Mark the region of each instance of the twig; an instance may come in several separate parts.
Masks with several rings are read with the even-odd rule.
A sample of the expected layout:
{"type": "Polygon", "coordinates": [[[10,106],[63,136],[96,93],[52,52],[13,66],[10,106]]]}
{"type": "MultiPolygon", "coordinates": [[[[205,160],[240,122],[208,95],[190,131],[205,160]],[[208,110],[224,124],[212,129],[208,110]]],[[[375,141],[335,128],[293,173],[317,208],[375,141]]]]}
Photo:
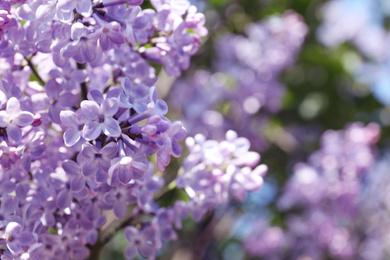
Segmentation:
{"type": "MultiPolygon", "coordinates": [[[[84,82],[80,84],[81,90],[81,100],[87,100],[88,89],[87,88],[86,82],[84,82]]],[[[77,63],[77,69],[81,69],[79,70],[85,69],[85,64],[83,64],[77,63]]]]}
{"type": "Polygon", "coordinates": [[[27,63],[30,68],[32,72],[35,76],[39,83],[44,86],[45,84],[44,80],[41,77],[36,70],[33,63],[31,62],[31,58],[24,57],[27,62],[27,63]]]}

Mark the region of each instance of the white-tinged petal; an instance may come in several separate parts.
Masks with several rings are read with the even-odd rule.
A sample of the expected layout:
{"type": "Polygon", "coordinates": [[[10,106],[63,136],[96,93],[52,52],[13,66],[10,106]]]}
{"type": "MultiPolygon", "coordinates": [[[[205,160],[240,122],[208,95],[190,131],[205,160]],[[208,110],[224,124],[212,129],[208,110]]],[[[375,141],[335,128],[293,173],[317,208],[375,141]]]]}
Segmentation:
{"type": "Polygon", "coordinates": [[[97,119],[100,113],[100,108],[96,102],[87,100],[85,100],[81,102],[81,107],[82,111],[86,117],[87,118],[91,120],[97,119]]]}
{"type": "Polygon", "coordinates": [[[6,110],[7,112],[10,116],[11,117],[16,114],[20,111],[20,105],[19,101],[15,97],[11,97],[8,101],[7,103],[6,110]]]}
{"type": "Polygon", "coordinates": [[[9,124],[9,117],[7,112],[3,110],[4,111],[0,111],[0,127],[7,127],[9,124]]]}
{"type": "Polygon", "coordinates": [[[83,132],[77,130],[73,128],[69,128],[64,134],[64,139],[65,145],[69,147],[74,145],[75,144],[80,140],[81,134],[83,132]]]}
{"type": "Polygon", "coordinates": [[[68,110],[66,110],[60,112],[60,119],[62,123],[63,124],[68,127],[74,128],[78,128],[80,124],[80,122],[78,118],[77,114],[72,111],[68,110]]]}
{"type": "Polygon", "coordinates": [[[101,107],[102,107],[102,112],[103,112],[105,116],[112,116],[117,112],[118,108],[118,101],[116,99],[112,98],[107,98],[109,99],[104,100],[101,107]]]}
{"type": "Polygon", "coordinates": [[[13,123],[21,127],[27,126],[32,124],[31,123],[34,121],[34,117],[33,114],[29,112],[24,111],[20,113],[13,119],[13,123]]]}
{"type": "Polygon", "coordinates": [[[104,123],[101,124],[102,126],[103,133],[108,136],[115,137],[119,137],[121,133],[121,129],[118,122],[115,119],[111,118],[105,118],[105,119],[104,123]]]}
{"type": "Polygon", "coordinates": [[[95,121],[91,121],[84,126],[83,131],[83,137],[87,140],[89,141],[94,140],[99,136],[102,130],[102,124],[99,123],[95,121]]]}

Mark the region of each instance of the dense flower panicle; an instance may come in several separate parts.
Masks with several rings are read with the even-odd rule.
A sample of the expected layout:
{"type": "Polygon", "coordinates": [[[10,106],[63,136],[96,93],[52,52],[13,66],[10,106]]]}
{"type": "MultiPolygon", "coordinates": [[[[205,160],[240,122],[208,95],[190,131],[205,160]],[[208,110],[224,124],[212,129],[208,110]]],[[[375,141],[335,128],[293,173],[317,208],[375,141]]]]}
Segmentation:
{"type": "Polygon", "coordinates": [[[263,223],[261,229],[254,231],[245,242],[247,250],[250,254],[273,259],[287,259],[291,257],[297,258],[307,256],[316,259],[326,259],[327,256],[339,259],[360,259],[359,244],[360,231],[359,222],[361,206],[361,195],[364,190],[364,179],[370,178],[369,169],[375,162],[376,152],[373,146],[379,138],[380,127],[376,124],[372,123],[365,126],[359,122],[348,125],[344,131],[326,131],[321,138],[321,148],[310,156],[307,163],[300,163],[295,166],[294,173],[288,182],[278,202],[278,207],[288,215],[286,231],[263,223]],[[255,238],[266,239],[265,243],[254,243],[255,238]],[[289,215],[287,210],[293,210],[289,215]]]}
{"type": "Polygon", "coordinates": [[[187,138],[186,143],[190,153],[184,162],[181,170],[182,174],[177,178],[177,186],[185,189],[190,199],[191,209],[195,219],[200,220],[203,214],[217,205],[227,203],[231,196],[240,201],[244,200],[247,192],[253,191],[259,189],[263,183],[263,177],[267,171],[267,167],[262,164],[253,169],[258,163],[260,159],[259,154],[249,151],[249,141],[244,138],[238,138],[234,131],[228,131],[226,134],[226,140],[220,142],[212,140],[206,140],[203,135],[196,135],[195,138],[187,138]]]}
{"type": "Polygon", "coordinates": [[[360,232],[364,234],[360,247],[359,254],[362,259],[385,259],[389,254],[389,250],[388,221],[389,223],[388,215],[390,208],[388,196],[388,189],[390,182],[388,171],[389,167],[389,155],[387,154],[376,162],[367,175],[366,184],[359,198],[359,208],[358,227],[360,232]]]}
{"type": "Polygon", "coordinates": [[[1,1],[0,6],[0,239],[0,259],[85,259],[89,257],[91,247],[101,239],[100,232],[108,220],[105,211],[111,211],[122,222],[127,215],[135,216],[144,215],[151,219],[150,223],[141,223],[142,229],[127,228],[125,233],[138,234],[125,237],[132,244],[125,254],[131,258],[137,250],[143,256],[153,259],[162,247],[162,241],[176,239],[173,225],[180,229],[180,221],[187,216],[187,206],[177,202],[173,208],[159,208],[154,196],[164,185],[163,178],[155,175],[150,157],[155,155],[158,169],[164,171],[172,156],[179,157],[183,153],[178,142],[187,135],[181,122],[172,122],[165,116],[168,111],[167,103],[159,99],[154,85],[157,81],[156,70],[150,64],[150,60],[161,64],[170,75],[178,76],[189,64],[190,57],[195,54],[201,39],[208,32],[204,27],[204,16],[186,0],[178,2],[152,2],[156,10],[141,9],[142,0],[113,1],[26,0],[22,1],[1,1]]]}
{"type": "Polygon", "coordinates": [[[178,81],[173,87],[171,103],[184,114],[186,121],[184,121],[186,127],[193,130],[189,134],[202,133],[216,139],[220,138],[229,129],[237,129],[239,135],[247,137],[256,149],[264,149],[266,145],[264,138],[259,135],[260,130],[267,122],[268,114],[277,112],[281,106],[281,102],[284,92],[284,87],[279,81],[278,77],[282,70],[292,63],[303,42],[308,29],[298,14],[291,12],[287,12],[280,16],[272,16],[261,22],[248,24],[245,31],[246,36],[235,34],[229,34],[222,37],[217,41],[215,48],[216,56],[213,60],[214,73],[202,71],[197,71],[187,80],[178,81]],[[178,95],[182,99],[176,99],[178,95]]]}

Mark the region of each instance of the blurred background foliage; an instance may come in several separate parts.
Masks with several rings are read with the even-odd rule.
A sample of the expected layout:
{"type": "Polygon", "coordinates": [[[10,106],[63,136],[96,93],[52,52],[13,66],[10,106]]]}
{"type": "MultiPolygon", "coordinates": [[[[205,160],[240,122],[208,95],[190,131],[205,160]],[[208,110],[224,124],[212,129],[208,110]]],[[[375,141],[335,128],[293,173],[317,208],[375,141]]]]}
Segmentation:
{"type": "MultiPolygon", "coordinates": [[[[240,232],[246,219],[238,217],[249,213],[250,217],[268,216],[272,224],[283,227],[285,214],[278,211],[274,203],[292,172],[292,168],[295,163],[305,161],[309,154],[318,149],[320,135],[327,129],[341,129],[349,122],[360,121],[364,123],[376,122],[382,126],[382,136],[378,146],[388,146],[390,134],[389,108],[383,106],[372,95],[369,87],[353,80],[350,73],[355,61],[366,59],[351,44],[344,44],[336,48],[330,49],[322,45],[316,37],[316,30],[321,22],[320,7],[328,1],[321,0],[194,0],[192,1],[206,17],[206,26],[209,32],[199,51],[191,60],[191,68],[183,73],[182,78],[187,76],[197,69],[209,70],[215,57],[214,48],[216,41],[222,36],[228,33],[242,34],[246,25],[252,22],[260,21],[270,16],[283,14],[287,10],[293,10],[301,15],[309,30],[301,50],[296,58],[296,62],[285,70],[279,80],[287,86],[282,108],[278,113],[271,115],[268,125],[263,129],[270,144],[266,151],[261,151],[262,163],[268,165],[269,171],[266,178],[267,182],[261,191],[250,195],[245,203],[232,202],[227,207],[219,208],[209,214],[199,225],[189,218],[185,221],[183,230],[178,231],[180,240],[166,245],[159,259],[185,260],[195,256],[199,259],[216,259],[233,260],[250,259],[245,253],[240,242],[240,232]],[[295,145],[287,149],[277,140],[291,128],[301,129],[303,138],[294,141],[295,145]]],[[[127,244],[123,242],[123,234],[119,233],[113,241],[105,249],[101,259],[123,259],[122,253],[127,244]]],[[[158,200],[159,205],[171,205],[175,199],[187,200],[185,193],[173,187],[158,200]]],[[[185,150],[181,159],[174,159],[163,175],[166,180],[173,180],[179,169],[180,163],[186,155],[185,150]]],[[[180,116],[171,111],[169,118],[176,120],[180,116]]],[[[151,7],[150,2],[145,0],[143,5],[144,9],[151,7]]]]}

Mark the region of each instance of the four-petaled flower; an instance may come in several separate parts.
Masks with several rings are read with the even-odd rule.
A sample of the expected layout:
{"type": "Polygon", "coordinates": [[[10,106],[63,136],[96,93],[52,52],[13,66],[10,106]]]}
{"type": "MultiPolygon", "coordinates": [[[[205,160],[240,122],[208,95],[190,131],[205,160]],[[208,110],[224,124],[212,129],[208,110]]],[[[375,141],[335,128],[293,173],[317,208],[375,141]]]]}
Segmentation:
{"type": "Polygon", "coordinates": [[[88,140],[93,140],[97,138],[102,132],[106,135],[112,137],[119,137],[121,133],[121,129],[118,122],[112,116],[117,112],[118,108],[118,103],[116,99],[112,98],[108,98],[103,101],[100,107],[95,101],[85,100],[81,102],[81,107],[82,111],[88,120],[86,124],[83,129],[83,137],[88,140]]]}
{"type": "Polygon", "coordinates": [[[20,110],[20,105],[19,101],[15,97],[11,97],[8,101],[5,111],[0,111],[0,127],[7,127],[7,133],[9,140],[15,143],[19,143],[22,137],[22,132],[21,127],[29,126],[33,122],[34,118],[33,114],[29,112],[20,110]]]}

